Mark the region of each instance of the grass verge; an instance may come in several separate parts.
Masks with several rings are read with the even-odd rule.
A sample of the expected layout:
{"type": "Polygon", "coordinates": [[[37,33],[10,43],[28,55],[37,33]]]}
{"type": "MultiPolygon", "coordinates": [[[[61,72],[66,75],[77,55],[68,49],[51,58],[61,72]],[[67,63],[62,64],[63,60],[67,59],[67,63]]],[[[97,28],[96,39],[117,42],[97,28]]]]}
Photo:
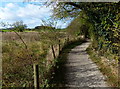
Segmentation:
{"type": "Polygon", "coordinates": [[[87,52],[90,56],[90,59],[98,65],[99,69],[103,74],[104,75],[106,76],[106,80],[109,86],[112,87],[120,87],[120,85],[118,83],[120,80],[118,80],[118,74],[113,73],[113,72],[109,65],[108,65],[102,61],[101,57],[96,53],[98,52],[93,51],[92,48],[88,47],[90,48],[87,48],[87,52]]]}

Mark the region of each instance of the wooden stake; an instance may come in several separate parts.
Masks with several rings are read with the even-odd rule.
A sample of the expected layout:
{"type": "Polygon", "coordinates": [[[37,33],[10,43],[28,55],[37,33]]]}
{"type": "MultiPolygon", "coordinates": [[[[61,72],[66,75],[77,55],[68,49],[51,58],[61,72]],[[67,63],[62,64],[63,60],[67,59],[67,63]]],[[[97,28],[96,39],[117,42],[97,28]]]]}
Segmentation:
{"type": "Polygon", "coordinates": [[[67,44],[69,41],[69,35],[67,38],[67,44]]]}
{"type": "Polygon", "coordinates": [[[38,65],[37,64],[33,64],[34,74],[34,87],[35,89],[39,89],[39,72],[38,65]]]}
{"type": "Polygon", "coordinates": [[[118,60],[118,86],[120,89],[120,57],[118,60]]]}
{"type": "Polygon", "coordinates": [[[59,42],[59,54],[61,50],[60,45],[60,39],[59,42]]]}
{"type": "Polygon", "coordinates": [[[52,44],[51,46],[54,59],[56,58],[54,48],[52,44]]]}
{"type": "Polygon", "coordinates": [[[65,47],[66,44],[66,40],[65,38],[64,45],[65,47]]]}

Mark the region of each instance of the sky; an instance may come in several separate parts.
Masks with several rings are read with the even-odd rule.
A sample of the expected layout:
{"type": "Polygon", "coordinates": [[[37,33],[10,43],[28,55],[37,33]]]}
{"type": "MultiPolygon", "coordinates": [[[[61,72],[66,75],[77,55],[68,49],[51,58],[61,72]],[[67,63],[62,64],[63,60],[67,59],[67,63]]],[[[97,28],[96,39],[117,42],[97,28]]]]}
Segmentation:
{"type": "MultiPolygon", "coordinates": [[[[4,2],[3,0],[1,4],[0,2],[0,22],[8,23],[11,24],[16,22],[17,21],[23,21],[23,23],[27,25],[28,28],[35,28],[33,27],[42,25],[42,20],[46,20],[46,21],[51,18],[51,17],[53,13],[52,11],[52,7],[51,6],[47,6],[47,8],[44,4],[43,6],[43,2],[18,2],[19,0],[15,2],[15,1],[13,2],[9,0],[9,1],[4,0],[4,2]],[[35,5],[38,4],[40,5],[35,5]]],[[[67,27],[70,22],[69,18],[67,21],[57,21],[57,28],[63,28],[67,27]]],[[[3,28],[1,25],[0,28],[3,28]]]]}

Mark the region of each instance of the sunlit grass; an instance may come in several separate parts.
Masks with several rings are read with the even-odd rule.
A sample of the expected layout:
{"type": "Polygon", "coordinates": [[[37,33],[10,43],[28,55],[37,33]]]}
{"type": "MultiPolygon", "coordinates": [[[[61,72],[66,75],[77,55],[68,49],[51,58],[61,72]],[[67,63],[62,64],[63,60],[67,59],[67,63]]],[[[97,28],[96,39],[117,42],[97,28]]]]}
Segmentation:
{"type": "MultiPolygon", "coordinates": [[[[90,56],[90,57],[92,60],[94,62],[98,65],[99,69],[103,74],[104,75],[106,76],[106,81],[108,82],[109,86],[113,87],[117,87],[120,86],[118,83],[119,82],[118,77],[118,73],[115,72],[114,74],[115,69],[114,71],[110,66],[111,66],[113,65],[108,65],[108,62],[104,62],[101,60],[103,60],[100,55],[97,54],[97,52],[93,51],[91,47],[90,46],[87,50],[87,51],[90,56]]],[[[115,67],[114,65],[113,67],[115,67]]],[[[116,64],[117,66],[117,63],[116,64]]],[[[117,69],[116,68],[116,70],[117,70],[117,69]]]]}

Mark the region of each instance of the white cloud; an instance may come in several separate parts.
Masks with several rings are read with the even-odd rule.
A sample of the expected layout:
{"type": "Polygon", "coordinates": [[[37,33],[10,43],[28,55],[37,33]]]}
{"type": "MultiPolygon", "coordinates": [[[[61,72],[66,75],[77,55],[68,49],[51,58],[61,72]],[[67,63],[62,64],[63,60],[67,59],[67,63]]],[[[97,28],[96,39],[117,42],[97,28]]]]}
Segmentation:
{"type": "Polygon", "coordinates": [[[17,12],[19,17],[28,17],[37,18],[41,18],[47,16],[45,17],[52,15],[52,13],[50,11],[51,8],[46,8],[45,6],[43,7],[38,6],[30,4],[27,4],[29,5],[25,5],[27,6],[23,8],[24,7],[20,7],[18,11],[17,12]]]}
{"type": "Polygon", "coordinates": [[[0,7],[0,21],[12,23],[20,20],[23,20],[24,23],[31,27],[33,24],[36,25],[40,25],[40,20],[45,18],[49,18],[52,14],[51,9],[53,8],[44,6],[39,6],[31,4],[29,4],[29,3],[24,6],[17,3],[7,3],[4,7],[0,7]]]}
{"type": "Polygon", "coordinates": [[[0,13],[0,19],[4,21],[5,20],[14,20],[16,17],[15,13],[16,15],[15,11],[17,6],[18,7],[19,6],[12,4],[14,3],[10,3],[8,4],[3,8],[4,7],[0,7],[0,11],[1,15],[0,13]]]}
{"type": "Polygon", "coordinates": [[[49,0],[0,0],[3,2],[47,2],[49,0]]]}
{"type": "Polygon", "coordinates": [[[6,6],[6,7],[13,8],[16,6],[12,3],[8,3],[6,6]]]}

